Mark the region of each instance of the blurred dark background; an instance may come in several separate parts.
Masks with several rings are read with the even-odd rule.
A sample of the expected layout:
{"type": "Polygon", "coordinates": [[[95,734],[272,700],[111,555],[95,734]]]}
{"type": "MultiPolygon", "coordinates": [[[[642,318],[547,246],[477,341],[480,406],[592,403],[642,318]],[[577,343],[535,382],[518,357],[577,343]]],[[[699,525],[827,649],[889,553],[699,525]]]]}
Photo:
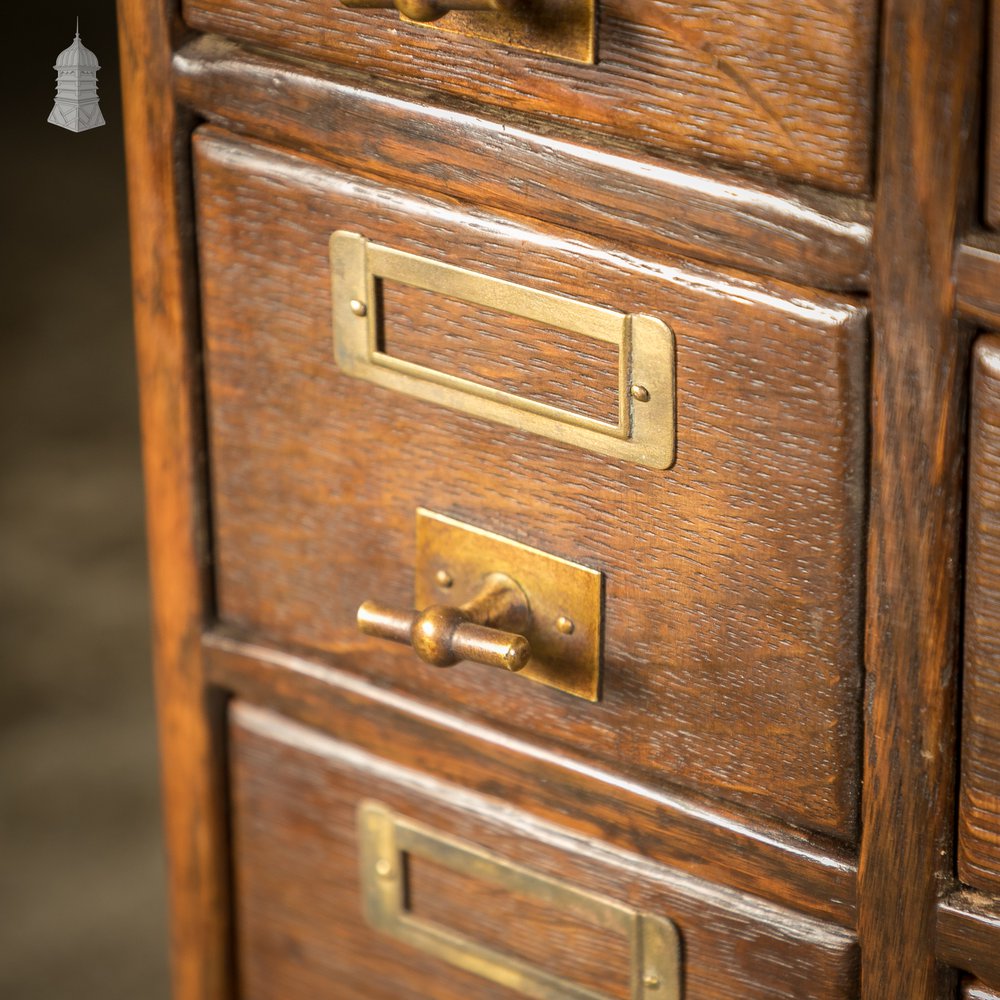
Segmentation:
{"type": "Polygon", "coordinates": [[[163,999],[167,996],[165,901],[149,647],[138,426],[132,333],[118,60],[114,0],[60,0],[5,10],[5,54],[2,74],[4,155],[0,159],[0,263],[0,313],[3,349],[0,370],[0,823],[0,996],[5,1000],[163,999]],[[77,14],[83,43],[100,58],[99,89],[106,126],[77,134],[46,123],[55,95],[54,59],[72,42],[77,14]]]}

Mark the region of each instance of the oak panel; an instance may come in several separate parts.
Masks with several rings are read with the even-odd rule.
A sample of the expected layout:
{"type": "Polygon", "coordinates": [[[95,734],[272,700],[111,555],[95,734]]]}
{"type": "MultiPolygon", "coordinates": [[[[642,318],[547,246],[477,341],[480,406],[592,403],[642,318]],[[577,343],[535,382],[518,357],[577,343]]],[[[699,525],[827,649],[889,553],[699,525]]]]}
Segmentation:
{"type": "MultiPolygon", "coordinates": [[[[410,995],[435,1000],[498,1000],[518,996],[370,929],[360,914],[356,811],[362,799],[377,799],[404,817],[495,854],[525,868],[675,922],[682,937],[685,1000],[719,1000],[736,996],[749,1000],[847,1000],[857,995],[854,935],[781,908],[677,874],[645,860],[563,832],[496,799],[471,792],[317,734],[270,713],[237,703],[230,713],[234,847],[240,979],[246,1000],[294,1000],[324,996],[378,1000],[410,995]]],[[[465,913],[478,894],[437,899],[438,914],[470,936],[477,929],[501,942],[511,932],[522,944],[528,930],[548,946],[550,969],[574,969],[573,935],[562,935],[563,922],[532,908],[519,910],[518,921],[535,921],[530,928],[495,926],[504,909],[465,913]]],[[[620,969],[609,969],[610,987],[620,979],[620,969]]],[[[601,973],[588,964],[590,983],[601,973]]]]}
{"type": "Polygon", "coordinates": [[[958,869],[961,880],[972,887],[1000,893],[1000,335],[979,337],[974,348],[969,453],[968,538],[966,588],[965,655],[958,841],[958,869]]]}
{"type": "Polygon", "coordinates": [[[992,229],[1000,228],[1000,4],[995,0],[991,0],[989,7],[989,35],[987,68],[987,121],[985,190],[984,194],[986,222],[992,229]]]}
{"type": "MultiPolygon", "coordinates": [[[[197,141],[199,226],[208,383],[219,612],[223,620],[287,643],[355,654],[358,671],[433,702],[557,746],[576,747],[628,774],[700,788],[819,831],[850,839],[854,831],[858,733],[861,525],[864,476],[866,311],[849,301],[672,261],[650,261],[569,234],[375,185],[326,169],[320,163],[207,131],[197,141]],[[678,338],[678,462],[672,470],[655,472],[489,424],[344,377],[331,354],[327,239],[338,228],[355,229],[384,244],[628,312],[643,311],[666,320],[678,338]],[[485,667],[436,670],[421,665],[407,649],[357,635],[354,611],[369,596],[406,608],[412,602],[415,510],[421,505],[604,572],[606,620],[603,699],[595,706],[485,667]]],[[[505,331],[482,328],[483,344],[505,331]]]]}
{"type": "Polygon", "coordinates": [[[871,168],[872,92],[878,5],[870,0],[804,0],[790,5],[756,0],[710,0],[694,5],[678,0],[606,0],[599,6],[599,62],[594,66],[577,65],[401,21],[394,11],[350,10],[327,0],[186,0],[185,18],[193,27],[366,72],[376,78],[403,80],[418,90],[469,98],[493,108],[508,108],[587,126],[594,131],[733,164],[749,165],[832,189],[857,193],[867,190],[871,168]]]}

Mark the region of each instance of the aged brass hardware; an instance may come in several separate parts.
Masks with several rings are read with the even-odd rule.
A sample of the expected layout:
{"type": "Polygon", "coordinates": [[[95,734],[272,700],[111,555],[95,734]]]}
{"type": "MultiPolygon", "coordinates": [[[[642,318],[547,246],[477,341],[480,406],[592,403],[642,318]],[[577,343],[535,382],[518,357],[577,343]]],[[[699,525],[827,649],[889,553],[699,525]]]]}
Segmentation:
{"type": "Polygon", "coordinates": [[[461,35],[478,38],[579,63],[592,64],[596,61],[596,0],[341,0],[345,7],[356,8],[396,9],[405,20],[461,35]]]}
{"type": "Polygon", "coordinates": [[[463,10],[470,11],[502,11],[510,9],[513,5],[503,0],[341,0],[344,6],[357,9],[373,8],[380,9],[396,9],[403,17],[416,22],[425,23],[437,20],[451,11],[463,10]]]}
{"type": "Polygon", "coordinates": [[[368,600],[358,610],[358,626],[362,632],[413,646],[417,655],[428,663],[447,667],[464,659],[498,667],[586,700],[597,701],[600,695],[601,603],[602,578],[600,572],[421,508],[417,512],[414,606],[422,611],[399,610],[368,600]],[[441,606],[441,589],[447,589],[451,606],[441,606]]]}
{"type": "Polygon", "coordinates": [[[355,232],[337,231],[330,241],[332,280],[334,346],[337,364],[348,374],[392,390],[585,449],[655,469],[666,469],[674,462],[676,446],[674,337],[662,320],[643,314],[627,314],[505,281],[370,242],[355,232]],[[619,346],[618,423],[613,424],[391,356],[380,349],[379,283],[383,278],[493,309],[619,346]]]}
{"type": "Polygon", "coordinates": [[[422,612],[401,611],[372,601],[366,601],[359,608],[357,617],[359,629],[367,634],[410,645],[421,659],[432,665],[446,667],[466,660],[517,672],[530,660],[531,650],[528,641],[514,630],[526,628],[532,619],[525,594],[514,580],[498,572],[486,577],[478,594],[460,607],[433,605],[422,612]]]}
{"type": "Polygon", "coordinates": [[[358,808],[359,854],[362,900],[368,924],[380,931],[462,969],[538,1000],[607,1000],[607,996],[488,947],[461,933],[421,919],[407,909],[406,858],[423,858],[455,872],[569,911],[598,927],[622,934],[629,940],[632,959],[630,973],[632,1000],[680,1000],[680,942],[676,927],[670,920],[638,911],[619,902],[532,871],[475,846],[440,833],[399,815],[382,803],[365,800],[358,808]]]}

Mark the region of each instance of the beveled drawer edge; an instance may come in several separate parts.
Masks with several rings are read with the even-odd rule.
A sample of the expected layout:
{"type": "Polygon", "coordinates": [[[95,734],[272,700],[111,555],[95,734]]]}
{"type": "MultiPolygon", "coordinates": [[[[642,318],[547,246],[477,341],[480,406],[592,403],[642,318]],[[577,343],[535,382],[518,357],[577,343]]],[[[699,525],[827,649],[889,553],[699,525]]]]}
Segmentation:
{"type": "Polygon", "coordinates": [[[252,704],[266,706],[288,718],[405,764],[433,745],[441,779],[463,784],[476,776],[496,789],[505,783],[513,804],[562,823],[583,822],[608,842],[719,885],[747,893],[848,929],[855,925],[857,863],[851,852],[828,838],[789,830],[737,811],[728,812],[714,803],[645,785],[453,715],[371,683],[336,666],[340,657],[333,654],[301,654],[264,645],[235,629],[220,626],[203,635],[202,647],[208,681],[252,704]],[[630,823],[621,825],[620,816],[629,815],[630,823]]]}
{"type": "Polygon", "coordinates": [[[872,207],[866,199],[833,194],[801,185],[763,183],[737,171],[697,167],[627,147],[591,146],[584,131],[543,126],[521,114],[485,117],[481,109],[453,101],[446,106],[425,104],[381,81],[244,46],[220,37],[202,35],[173,55],[176,100],[206,119],[234,131],[319,155],[332,164],[367,176],[420,187],[493,209],[517,213],[652,252],[679,252],[702,260],[829,290],[862,291],[869,287],[872,207]],[[421,171],[419,163],[435,162],[434,172],[421,171]]]}
{"type": "Polygon", "coordinates": [[[937,909],[936,952],[940,961],[973,974],[986,985],[994,989],[1000,989],[1000,901],[986,894],[964,889],[939,901],[937,909]]]}

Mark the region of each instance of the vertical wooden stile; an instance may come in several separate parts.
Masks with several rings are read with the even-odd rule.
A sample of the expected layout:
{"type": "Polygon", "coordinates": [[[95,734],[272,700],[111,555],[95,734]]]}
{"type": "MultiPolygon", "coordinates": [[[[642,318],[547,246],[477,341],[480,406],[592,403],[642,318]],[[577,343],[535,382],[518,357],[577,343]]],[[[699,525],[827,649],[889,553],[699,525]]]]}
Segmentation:
{"type": "Polygon", "coordinates": [[[969,334],[954,318],[954,253],[972,196],[983,18],[980,0],[886,0],[883,13],[881,94],[874,239],[870,502],[862,834],[859,868],[859,928],[862,1000],[942,1000],[955,994],[955,973],[934,961],[934,906],[952,878],[957,688],[960,647],[960,567],[962,536],[964,434],[969,350],[969,334]]]}
{"type": "Polygon", "coordinates": [[[169,0],[118,0],[138,369],[142,386],[141,407],[149,553],[153,606],[154,653],[169,882],[173,994],[185,1000],[224,1000],[231,995],[231,973],[222,712],[204,681],[200,641],[211,600],[207,574],[208,541],[202,454],[203,432],[193,241],[190,217],[189,122],[178,115],[171,86],[172,43],[181,33],[179,3],[169,0]]]}

